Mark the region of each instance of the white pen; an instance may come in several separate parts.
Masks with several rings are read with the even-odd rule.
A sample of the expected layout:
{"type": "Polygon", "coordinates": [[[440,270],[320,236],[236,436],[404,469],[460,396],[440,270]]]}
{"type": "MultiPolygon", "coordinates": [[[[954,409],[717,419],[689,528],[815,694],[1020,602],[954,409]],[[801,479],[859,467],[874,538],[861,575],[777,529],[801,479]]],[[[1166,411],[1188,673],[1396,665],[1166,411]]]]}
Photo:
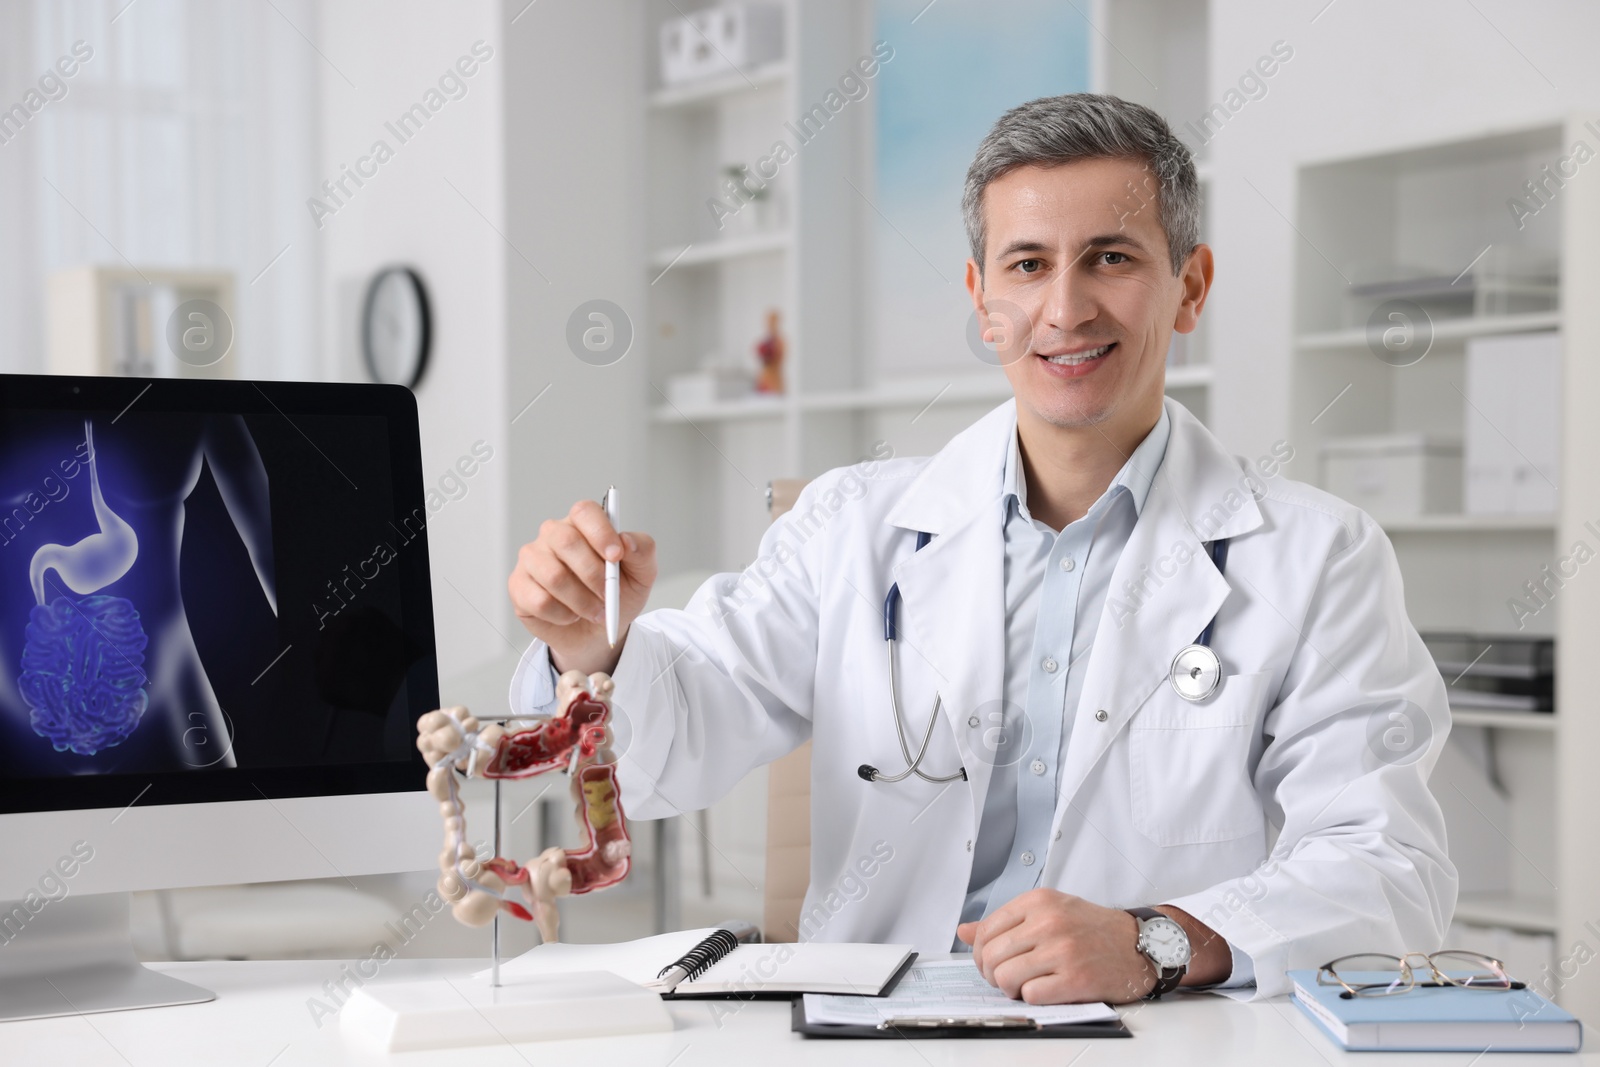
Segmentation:
{"type": "MultiPolygon", "coordinates": [[[[605,621],[609,647],[614,649],[617,643],[620,617],[620,562],[607,561],[605,565],[605,621]]],[[[613,529],[620,535],[620,523],[616,489],[614,485],[607,488],[603,503],[606,515],[613,529]]]]}

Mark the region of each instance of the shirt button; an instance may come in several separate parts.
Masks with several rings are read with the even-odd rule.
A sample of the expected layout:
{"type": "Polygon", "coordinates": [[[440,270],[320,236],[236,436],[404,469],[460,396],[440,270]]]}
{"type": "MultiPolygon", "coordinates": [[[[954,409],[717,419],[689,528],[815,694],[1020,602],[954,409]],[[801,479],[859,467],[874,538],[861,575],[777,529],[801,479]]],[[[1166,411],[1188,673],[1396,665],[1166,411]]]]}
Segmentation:
{"type": "Polygon", "coordinates": [[[971,852],[973,847],[973,843],[970,839],[966,843],[966,851],[971,852]]]}
{"type": "Polygon", "coordinates": [[[1045,657],[1041,664],[1042,669],[1047,673],[1053,674],[1057,671],[1059,664],[1053,657],[1045,657]]]}
{"type": "Polygon", "coordinates": [[[1030,851],[1025,851],[1021,854],[1020,859],[1024,866],[1031,866],[1035,861],[1034,853],[1030,851]]]}
{"type": "Polygon", "coordinates": [[[1036,759],[1030,765],[1031,771],[1037,775],[1042,775],[1046,769],[1046,765],[1042,760],[1036,759]]]}
{"type": "Polygon", "coordinates": [[[1100,709],[1095,712],[1094,718],[1099,722],[1106,722],[1109,717],[1107,711],[1103,709],[1100,709]]]}
{"type": "Polygon", "coordinates": [[[1066,572],[1071,572],[1075,567],[1075,562],[1072,557],[1068,556],[1061,559],[1060,564],[1061,569],[1066,572]]]}
{"type": "Polygon", "coordinates": [[[1061,839],[1062,831],[1058,829],[1055,831],[1053,839],[1057,841],[1061,839]]]}
{"type": "Polygon", "coordinates": [[[969,728],[976,728],[981,724],[979,719],[975,714],[967,720],[969,728]]]}

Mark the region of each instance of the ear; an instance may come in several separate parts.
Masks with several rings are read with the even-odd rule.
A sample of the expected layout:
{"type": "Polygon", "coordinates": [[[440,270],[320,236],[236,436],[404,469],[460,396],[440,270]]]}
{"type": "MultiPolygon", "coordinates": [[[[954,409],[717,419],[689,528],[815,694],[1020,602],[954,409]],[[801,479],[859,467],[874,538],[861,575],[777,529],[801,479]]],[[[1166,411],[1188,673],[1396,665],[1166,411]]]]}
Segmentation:
{"type": "Polygon", "coordinates": [[[1173,327],[1176,332],[1187,334],[1193,332],[1197,328],[1201,313],[1212,283],[1214,264],[1212,252],[1208,245],[1200,244],[1189,255],[1179,279],[1182,289],[1182,298],[1178,308],[1173,327]]]}
{"type": "Polygon", "coordinates": [[[984,310],[983,278],[977,262],[970,258],[966,261],[965,284],[973,303],[974,309],[981,315],[984,310]]]}

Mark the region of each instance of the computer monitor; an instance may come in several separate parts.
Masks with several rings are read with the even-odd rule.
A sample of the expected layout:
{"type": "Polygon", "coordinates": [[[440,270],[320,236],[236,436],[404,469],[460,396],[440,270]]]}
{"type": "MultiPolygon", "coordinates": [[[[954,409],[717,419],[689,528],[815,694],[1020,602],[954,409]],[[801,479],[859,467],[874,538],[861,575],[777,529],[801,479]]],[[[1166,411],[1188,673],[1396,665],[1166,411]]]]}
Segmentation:
{"type": "Polygon", "coordinates": [[[0,375],[0,1020],[211,999],[209,993],[139,966],[127,935],[129,891],[428,869],[438,849],[438,807],[422,790],[425,768],[415,747],[415,721],[439,702],[417,408],[411,392],[397,386],[0,375]]]}

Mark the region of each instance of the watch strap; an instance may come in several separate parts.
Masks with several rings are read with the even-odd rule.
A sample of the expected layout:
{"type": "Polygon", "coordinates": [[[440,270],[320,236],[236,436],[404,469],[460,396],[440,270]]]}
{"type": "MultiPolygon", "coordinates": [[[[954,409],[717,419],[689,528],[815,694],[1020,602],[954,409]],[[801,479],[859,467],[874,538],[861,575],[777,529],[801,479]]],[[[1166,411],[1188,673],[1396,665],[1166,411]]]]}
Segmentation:
{"type": "MultiPolygon", "coordinates": [[[[1187,965],[1182,965],[1172,968],[1162,968],[1157,964],[1157,982],[1144,999],[1151,1000],[1156,999],[1178,987],[1187,970],[1187,965]]],[[[1170,922],[1176,921],[1151,907],[1135,907],[1124,909],[1141,922],[1140,928],[1142,933],[1142,920],[1164,919],[1170,922]]],[[[1156,962],[1151,958],[1152,965],[1156,962]]]]}

